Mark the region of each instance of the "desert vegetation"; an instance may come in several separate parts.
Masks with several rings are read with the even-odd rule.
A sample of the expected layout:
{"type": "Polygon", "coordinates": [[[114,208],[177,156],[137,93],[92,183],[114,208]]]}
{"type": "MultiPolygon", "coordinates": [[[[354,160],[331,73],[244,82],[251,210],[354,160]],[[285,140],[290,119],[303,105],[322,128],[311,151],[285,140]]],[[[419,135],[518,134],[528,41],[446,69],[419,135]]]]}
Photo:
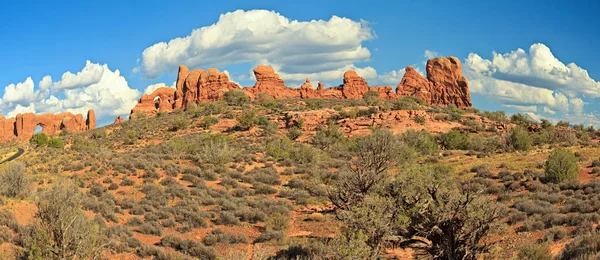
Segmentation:
{"type": "Polygon", "coordinates": [[[139,258],[145,259],[367,259],[423,257],[429,259],[471,259],[494,258],[544,259],[585,259],[599,255],[597,225],[600,221],[600,151],[597,144],[599,133],[595,129],[562,122],[554,125],[547,121],[536,123],[518,115],[508,117],[501,111],[494,112],[428,105],[414,96],[382,101],[374,91],[361,100],[332,100],[328,99],[282,100],[259,95],[252,101],[242,92],[230,91],[225,94],[224,101],[195,104],[185,109],[150,117],[141,115],[122,123],[79,133],[65,133],[57,137],[35,134],[28,143],[10,143],[7,147],[30,147],[17,160],[0,164],[0,239],[3,256],[10,258],[53,259],[139,258]]]}

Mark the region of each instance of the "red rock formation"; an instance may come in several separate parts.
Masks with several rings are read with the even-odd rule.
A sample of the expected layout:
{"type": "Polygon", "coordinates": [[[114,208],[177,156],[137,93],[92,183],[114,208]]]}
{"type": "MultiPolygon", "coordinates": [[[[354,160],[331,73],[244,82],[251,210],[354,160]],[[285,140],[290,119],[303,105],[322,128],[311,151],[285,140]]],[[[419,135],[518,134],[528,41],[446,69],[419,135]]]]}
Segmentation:
{"type": "Polygon", "coordinates": [[[354,71],[350,70],[344,73],[343,84],[339,86],[345,99],[361,99],[365,93],[369,91],[369,87],[367,82],[354,71]]]}
{"type": "Polygon", "coordinates": [[[86,124],[88,128],[88,130],[92,130],[96,128],[96,119],[94,110],[90,109],[89,111],[88,109],[86,124]]]}
{"type": "Polygon", "coordinates": [[[453,104],[459,107],[472,107],[468,85],[468,80],[462,75],[462,66],[460,61],[458,58],[450,56],[446,58],[442,57],[431,59],[427,62],[426,70],[428,79],[432,84],[435,100],[435,104],[441,104],[445,105],[449,104],[453,104]]]}
{"type": "Polygon", "coordinates": [[[117,116],[114,121],[114,125],[115,124],[123,123],[124,121],[123,117],[119,116],[117,116]]]}
{"type": "Polygon", "coordinates": [[[201,101],[213,101],[222,100],[225,93],[232,89],[242,89],[239,85],[233,82],[230,82],[229,78],[227,74],[223,72],[219,72],[219,70],[215,68],[211,68],[201,73],[199,83],[197,87],[198,89],[199,97],[197,103],[201,101]]]}
{"type": "Polygon", "coordinates": [[[400,83],[396,89],[396,94],[399,96],[404,96],[409,95],[418,97],[424,100],[428,103],[433,103],[433,97],[431,89],[431,83],[425,78],[418,73],[412,66],[408,66],[405,71],[405,73],[400,83]]]}
{"type": "Polygon", "coordinates": [[[369,87],[369,90],[372,91],[379,93],[379,98],[382,99],[392,99],[396,98],[396,93],[395,95],[394,91],[391,86],[375,86],[373,87],[369,87]]]}
{"type": "Polygon", "coordinates": [[[311,81],[307,78],[305,82],[305,83],[302,84],[299,89],[300,98],[306,99],[309,98],[319,98],[320,96],[317,90],[316,91],[310,82],[311,81]]]}
{"type": "Polygon", "coordinates": [[[159,112],[165,111],[168,112],[173,111],[175,101],[175,97],[174,97],[176,90],[172,88],[162,87],[164,88],[159,88],[150,94],[143,95],[138,101],[136,105],[131,111],[130,117],[134,118],[136,113],[140,112],[150,116],[157,114],[159,112]]]}
{"type": "Polygon", "coordinates": [[[95,128],[95,114],[93,110],[89,110],[88,113],[89,118],[86,121],[81,114],[75,115],[67,112],[58,114],[47,114],[37,115],[30,113],[19,114],[14,118],[10,118],[8,119],[0,116],[0,141],[5,141],[13,139],[25,140],[29,140],[33,135],[37,126],[42,126],[42,132],[50,136],[59,134],[62,130],[66,130],[70,132],[79,132],[95,128]]]}
{"type": "Polygon", "coordinates": [[[462,66],[458,58],[454,57],[438,57],[428,61],[426,66],[427,78],[423,77],[410,66],[406,68],[406,72],[401,82],[397,87],[396,92],[397,96],[410,95],[420,97],[430,104],[436,104],[445,105],[452,104],[462,108],[472,106],[467,80],[462,73],[462,66]]]}
{"type": "MultiPolygon", "coordinates": [[[[399,96],[410,95],[420,97],[430,104],[439,104],[443,105],[452,104],[462,108],[472,106],[468,86],[468,81],[462,74],[462,67],[460,61],[454,57],[429,59],[427,66],[427,79],[422,76],[410,66],[406,68],[406,73],[395,91],[389,86],[378,86],[370,87],[366,81],[353,70],[346,71],[343,76],[343,84],[325,89],[323,83],[319,82],[316,90],[312,85],[309,79],[297,89],[286,87],[282,78],[270,66],[261,65],[253,70],[256,80],[255,86],[243,88],[243,91],[252,99],[261,92],[276,99],[313,98],[361,99],[367,91],[376,91],[382,99],[392,99],[399,96]]],[[[152,94],[143,96],[132,111],[132,115],[137,111],[152,115],[162,111],[170,111],[174,109],[182,109],[191,103],[198,103],[202,101],[210,101],[221,100],[226,92],[232,89],[240,89],[239,85],[230,81],[228,75],[213,68],[206,70],[196,70],[190,71],[186,66],[180,65],[175,90],[171,89],[167,90],[158,89],[152,94]],[[160,96],[160,101],[156,102],[156,96],[160,96]]]]}
{"type": "Polygon", "coordinates": [[[180,65],[179,68],[176,84],[176,91],[174,97],[175,100],[173,108],[176,109],[182,109],[183,103],[183,87],[185,80],[190,73],[190,70],[184,65],[180,65]]]}
{"type": "Polygon", "coordinates": [[[211,101],[222,100],[224,93],[232,89],[242,89],[239,85],[230,81],[228,75],[215,68],[211,68],[207,70],[195,70],[187,74],[187,68],[184,66],[180,66],[180,70],[177,81],[176,86],[181,86],[181,93],[177,89],[175,96],[175,100],[174,108],[185,108],[190,103],[194,103],[198,104],[202,101],[211,101]],[[186,76],[185,80],[182,80],[182,76],[186,76]]]}
{"type": "Polygon", "coordinates": [[[283,81],[278,74],[275,73],[273,68],[269,66],[265,65],[261,65],[253,70],[256,80],[256,82],[254,86],[250,88],[244,88],[244,91],[255,97],[258,93],[264,93],[276,99],[285,98],[300,98],[300,92],[295,89],[291,89],[285,86],[283,81]]]}

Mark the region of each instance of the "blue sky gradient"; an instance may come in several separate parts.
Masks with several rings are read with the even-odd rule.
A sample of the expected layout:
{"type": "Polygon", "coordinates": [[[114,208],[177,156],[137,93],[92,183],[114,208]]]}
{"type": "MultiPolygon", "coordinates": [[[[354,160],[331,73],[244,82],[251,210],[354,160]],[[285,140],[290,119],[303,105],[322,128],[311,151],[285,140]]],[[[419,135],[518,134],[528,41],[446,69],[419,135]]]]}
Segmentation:
{"type": "MultiPolygon", "coordinates": [[[[493,52],[504,54],[522,48],[527,54],[533,44],[540,43],[550,49],[555,58],[566,64],[574,62],[579,68],[587,70],[590,78],[597,83],[600,78],[600,53],[597,49],[599,37],[600,19],[596,16],[600,10],[600,1],[475,1],[390,1],[375,3],[360,1],[226,1],[214,1],[209,4],[192,1],[66,1],[9,1],[0,8],[0,22],[4,25],[0,34],[0,96],[4,94],[6,86],[23,82],[30,76],[35,85],[34,90],[39,90],[42,77],[49,75],[57,82],[66,71],[76,73],[82,70],[87,60],[107,67],[112,72],[119,70],[129,88],[139,90],[140,97],[148,85],[159,83],[171,85],[177,75],[165,72],[156,79],[146,79],[142,73],[134,73],[134,68],[140,66],[143,51],[154,44],[189,35],[192,30],[217,23],[220,15],[240,9],[244,10],[263,9],[273,11],[293,21],[329,20],[334,15],[356,21],[366,20],[375,37],[360,44],[371,52],[368,59],[351,63],[358,67],[373,67],[378,75],[399,70],[409,65],[414,65],[424,71],[424,52],[428,50],[444,56],[454,55],[464,62],[472,53],[491,61],[493,52]]],[[[532,113],[541,117],[550,117],[555,120],[564,119],[600,125],[594,113],[598,108],[597,95],[578,92],[568,96],[569,102],[579,97],[584,103],[582,114],[571,110],[562,113],[548,106],[553,113],[544,113],[541,103],[532,113]]],[[[474,106],[484,110],[502,109],[510,113],[531,111],[522,107],[531,105],[526,101],[507,102],[508,98],[498,99],[483,87],[478,93],[473,93],[474,106]],[[505,104],[521,106],[517,108],[505,104]]],[[[246,86],[254,83],[247,75],[254,65],[252,61],[239,64],[228,64],[218,69],[228,70],[234,80],[246,86]]],[[[100,116],[102,123],[111,122],[115,115],[124,111],[111,111],[107,107],[100,116]]],[[[9,105],[6,101],[0,107],[0,112],[6,116],[14,109],[14,102],[9,105]]],[[[52,94],[60,100],[71,94],[52,90],[52,94]]],[[[36,106],[35,112],[53,111],[36,106]]],[[[380,82],[375,78],[367,81],[374,85],[380,82]]],[[[332,85],[341,83],[341,76],[338,81],[325,82],[332,85]]],[[[291,80],[288,84],[293,86],[300,84],[291,80]]],[[[25,105],[29,99],[20,102],[25,105]]]]}

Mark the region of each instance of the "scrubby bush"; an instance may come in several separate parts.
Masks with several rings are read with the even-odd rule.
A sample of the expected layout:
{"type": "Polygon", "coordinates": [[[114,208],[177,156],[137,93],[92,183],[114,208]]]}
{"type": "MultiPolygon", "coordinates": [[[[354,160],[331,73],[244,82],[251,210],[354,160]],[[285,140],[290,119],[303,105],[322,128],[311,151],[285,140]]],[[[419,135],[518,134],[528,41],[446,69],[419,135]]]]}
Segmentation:
{"type": "Polygon", "coordinates": [[[424,100],[414,96],[403,96],[401,97],[396,99],[392,101],[392,109],[395,110],[414,110],[419,108],[420,106],[425,104],[424,100]]]}
{"type": "Polygon", "coordinates": [[[256,125],[256,111],[253,109],[248,108],[250,109],[245,109],[238,117],[237,119],[238,123],[238,127],[245,130],[249,129],[256,125]]]}
{"type": "Polygon", "coordinates": [[[434,137],[429,133],[425,131],[418,131],[410,129],[402,134],[402,135],[398,138],[410,147],[414,148],[418,152],[423,155],[427,155],[432,154],[438,151],[438,145],[434,137]]]}
{"type": "Polygon", "coordinates": [[[64,147],[64,141],[61,139],[57,137],[53,138],[51,138],[48,142],[48,147],[58,149],[63,149],[64,147]]]}
{"type": "Polygon", "coordinates": [[[287,135],[289,139],[294,140],[295,140],[301,136],[303,132],[302,131],[299,127],[293,126],[295,127],[291,127],[288,131],[288,133],[287,135]]]}
{"type": "Polygon", "coordinates": [[[20,162],[12,162],[5,167],[3,172],[0,175],[0,193],[5,196],[10,197],[18,197],[26,194],[28,190],[30,183],[25,174],[26,173],[26,169],[24,164],[20,162]]]}
{"type": "Polygon", "coordinates": [[[363,101],[369,106],[374,106],[380,103],[379,94],[379,92],[374,91],[370,90],[371,91],[367,91],[363,96],[363,101]]]}
{"type": "Polygon", "coordinates": [[[183,130],[189,127],[190,123],[188,119],[180,117],[181,118],[176,118],[173,122],[170,128],[171,131],[176,131],[183,130]]]}
{"type": "Polygon", "coordinates": [[[30,259],[93,259],[98,258],[102,255],[106,243],[105,237],[96,222],[87,220],[81,208],[83,196],[79,193],[78,188],[69,183],[57,183],[50,190],[40,193],[38,200],[36,201],[37,211],[34,224],[31,228],[25,232],[24,245],[26,257],[30,259]]]}
{"type": "Polygon", "coordinates": [[[442,146],[446,149],[451,150],[458,150],[465,149],[467,146],[468,142],[468,138],[467,134],[461,133],[460,131],[456,130],[452,130],[448,133],[440,134],[438,137],[442,146]]]}
{"type": "Polygon", "coordinates": [[[577,180],[578,170],[578,161],[574,153],[569,150],[565,148],[560,147],[554,149],[546,161],[545,166],[546,179],[551,182],[555,183],[559,183],[564,181],[573,180],[577,180]]]}
{"type": "Polygon", "coordinates": [[[230,90],[224,94],[224,100],[230,105],[242,106],[243,105],[249,101],[249,98],[244,91],[237,89],[233,89],[231,90],[230,90]]]}
{"type": "Polygon", "coordinates": [[[518,259],[527,260],[550,260],[552,259],[552,255],[547,244],[530,243],[523,246],[519,249],[518,259]]]}
{"type": "Polygon", "coordinates": [[[48,143],[49,139],[47,135],[44,133],[37,133],[32,136],[30,140],[30,143],[36,147],[45,147],[48,143]]]}
{"type": "Polygon", "coordinates": [[[513,149],[519,151],[528,151],[531,147],[531,142],[532,144],[531,138],[528,133],[527,129],[526,129],[522,127],[516,127],[511,130],[510,138],[513,149]]]}

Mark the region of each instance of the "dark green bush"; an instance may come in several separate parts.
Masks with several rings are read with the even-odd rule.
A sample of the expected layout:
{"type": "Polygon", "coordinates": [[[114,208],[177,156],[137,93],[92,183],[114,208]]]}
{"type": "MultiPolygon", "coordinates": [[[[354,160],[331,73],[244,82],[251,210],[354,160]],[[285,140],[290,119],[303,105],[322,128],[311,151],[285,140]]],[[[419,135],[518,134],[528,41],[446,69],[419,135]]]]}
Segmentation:
{"type": "Polygon", "coordinates": [[[546,179],[551,182],[555,183],[559,183],[565,181],[573,180],[577,180],[577,177],[579,168],[577,163],[578,161],[574,153],[569,150],[565,148],[560,147],[554,149],[546,161],[545,166],[546,179]]]}

